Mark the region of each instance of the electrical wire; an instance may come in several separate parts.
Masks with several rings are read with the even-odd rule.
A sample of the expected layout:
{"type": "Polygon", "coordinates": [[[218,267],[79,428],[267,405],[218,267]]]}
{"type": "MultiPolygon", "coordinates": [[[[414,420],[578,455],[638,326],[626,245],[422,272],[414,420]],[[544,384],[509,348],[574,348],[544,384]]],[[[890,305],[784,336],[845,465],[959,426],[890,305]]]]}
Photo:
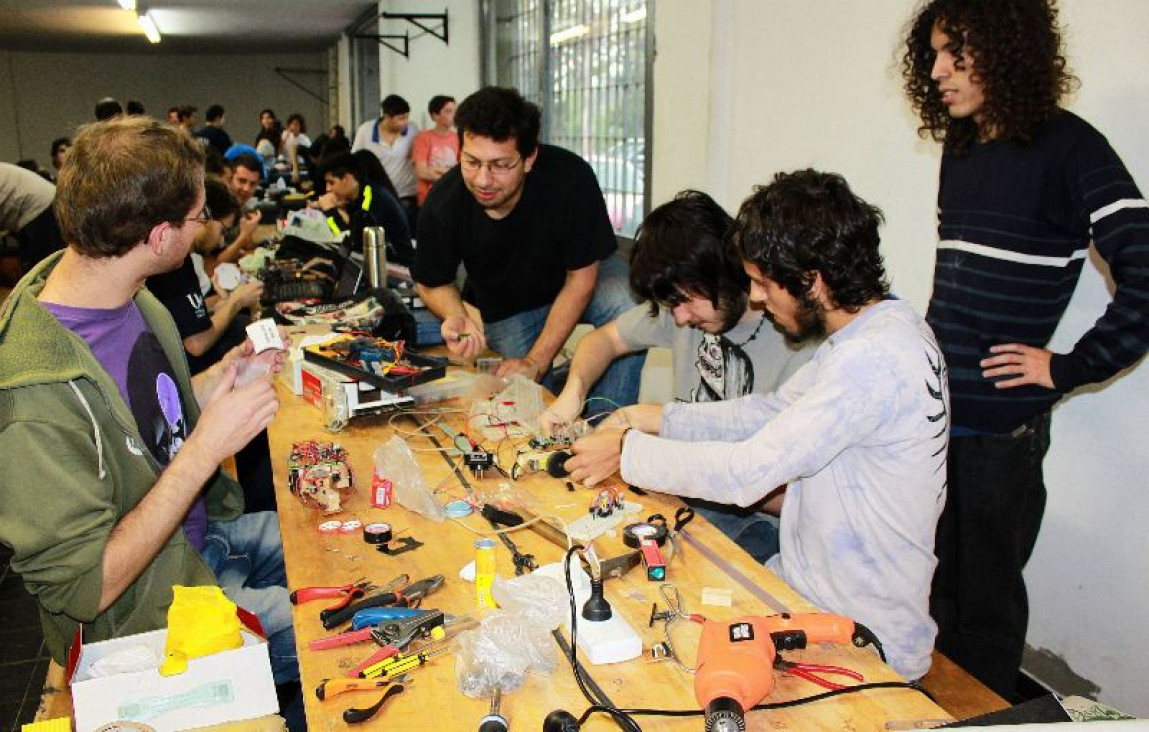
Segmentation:
{"type": "Polygon", "coordinates": [[[571,558],[575,552],[583,550],[583,546],[575,544],[568,549],[564,556],[563,565],[569,599],[571,644],[568,658],[576,681],[584,696],[591,706],[584,715],[583,721],[592,713],[601,711],[609,714],[622,729],[628,732],[642,732],[640,726],[630,716],[613,705],[606,698],[596,699],[588,689],[582,677],[581,669],[577,661],[577,613],[575,603],[575,595],[570,568],[571,558]]]}

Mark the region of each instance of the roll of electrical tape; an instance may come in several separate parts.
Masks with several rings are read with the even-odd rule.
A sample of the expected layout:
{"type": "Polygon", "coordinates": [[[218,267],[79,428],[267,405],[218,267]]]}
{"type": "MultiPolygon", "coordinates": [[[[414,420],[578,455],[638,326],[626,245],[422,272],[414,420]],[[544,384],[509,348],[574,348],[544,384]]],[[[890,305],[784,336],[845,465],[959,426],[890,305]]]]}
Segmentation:
{"type": "Polygon", "coordinates": [[[339,528],[340,533],[344,533],[348,534],[357,532],[363,527],[363,523],[358,519],[351,519],[342,523],[340,530],[339,528]]]}
{"type": "Polygon", "coordinates": [[[382,522],[367,523],[363,527],[363,538],[366,543],[375,545],[388,543],[392,537],[392,529],[390,524],[382,522]]]}
{"type": "Polygon", "coordinates": [[[665,542],[667,537],[666,527],[656,524],[641,522],[627,525],[623,530],[623,541],[630,548],[639,549],[641,540],[654,540],[660,548],[665,542]]]}
{"type": "Polygon", "coordinates": [[[343,524],[338,520],[328,520],[330,521],[325,521],[319,524],[318,529],[319,532],[325,534],[334,534],[339,532],[343,524]]]}
{"type": "Polygon", "coordinates": [[[470,515],[473,511],[472,506],[464,500],[459,499],[447,503],[444,507],[445,514],[449,517],[454,518],[461,518],[470,515]]]}

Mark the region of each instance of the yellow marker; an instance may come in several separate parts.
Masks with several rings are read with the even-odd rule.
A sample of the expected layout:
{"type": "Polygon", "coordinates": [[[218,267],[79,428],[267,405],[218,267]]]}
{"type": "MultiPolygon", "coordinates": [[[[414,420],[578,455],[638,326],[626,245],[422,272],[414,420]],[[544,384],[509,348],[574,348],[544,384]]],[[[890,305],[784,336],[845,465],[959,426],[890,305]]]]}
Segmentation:
{"type": "Polygon", "coordinates": [[[495,551],[496,543],[494,539],[488,538],[483,538],[475,541],[476,557],[476,599],[478,608],[494,608],[498,607],[491,593],[491,589],[495,575],[495,551]]]}

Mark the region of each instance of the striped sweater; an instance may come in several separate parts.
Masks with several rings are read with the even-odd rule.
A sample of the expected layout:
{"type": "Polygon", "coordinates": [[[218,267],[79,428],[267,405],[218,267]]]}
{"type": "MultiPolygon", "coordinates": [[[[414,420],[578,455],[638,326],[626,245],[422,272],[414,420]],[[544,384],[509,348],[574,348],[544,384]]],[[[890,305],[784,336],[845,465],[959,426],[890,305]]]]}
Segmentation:
{"type": "Polygon", "coordinates": [[[1067,111],[1059,111],[1030,145],[999,141],[975,144],[967,156],[943,155],[939,194],[939,244],[933,292],[927,316],[947,359],[954,426],[980,432],[1005,433],[1052,407],[1060,396],[1081,385],[1104,380],[1138,360],[1149,347],[1149,207],[1124,165],[1103,136],[1083,120],[1067,111]],[[1051,368],[1055,391],[1032,385],[996,390],[979,365],[991,345],[1014,342],[1046,347],[1074,292],[1091,240],[1108,266],[1117,291],[1104,314],[1067,354],[1053,354],[1051,368]]]}

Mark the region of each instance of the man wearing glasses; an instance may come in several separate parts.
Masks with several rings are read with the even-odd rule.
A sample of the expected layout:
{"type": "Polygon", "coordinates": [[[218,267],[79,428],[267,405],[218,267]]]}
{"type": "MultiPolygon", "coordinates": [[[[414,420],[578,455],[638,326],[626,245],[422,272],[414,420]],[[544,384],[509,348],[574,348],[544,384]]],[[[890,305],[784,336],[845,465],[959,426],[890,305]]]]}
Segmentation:
{"type": "Polygon", "coordinates": [[[56,205],[66,249],[45,259],[25,277],[0,308],[0,475],[0,541],[13,549],[11,564],[39,604],[46,648],[62,664],[81,624],[87,643],[165,627],[175,585],[222,585],[231,599],[258,616],[268,637],[273,675],[279,684],[299,677],[277,518],[270,512],[243,515],[241,486],[218,468],[271,422],[279,407],[270,374],[282,368],[283,351],[268,350],[256,356],[249,341],[227,353],[218,364],[191,378],[180,338],[170,316],[143,284],[149,276],[179,268],[208,214],[206,210],[202,145],[174,128],[147,117],[135,117],[83,127],[60,173],[56,205]]]}
{"type": "MultiPolygon", "coordinates": [[[[451,353],[471,359],[488,345],[506,357],[497,375],[521,374],[552,388],[551,362],[579,321],[601,326],[635,305],[628,288],[626,267],[616,254],[617,245],[600,188],[588,163],[569,151],[539,142],[540,110],[512,88],[487,87],[464,99],[455,116],[461,139],[460,165],[444,175],[432,189],[420,214],[414,275],[421,298],[443,322],[441,332],[451,353]],[[460,262],[468,275],[461,293],[454,283],[460,262]]],[[[622,406],[636,402],[644,355],[639,352],[613,362],[590,394],[622,406]]]]}

